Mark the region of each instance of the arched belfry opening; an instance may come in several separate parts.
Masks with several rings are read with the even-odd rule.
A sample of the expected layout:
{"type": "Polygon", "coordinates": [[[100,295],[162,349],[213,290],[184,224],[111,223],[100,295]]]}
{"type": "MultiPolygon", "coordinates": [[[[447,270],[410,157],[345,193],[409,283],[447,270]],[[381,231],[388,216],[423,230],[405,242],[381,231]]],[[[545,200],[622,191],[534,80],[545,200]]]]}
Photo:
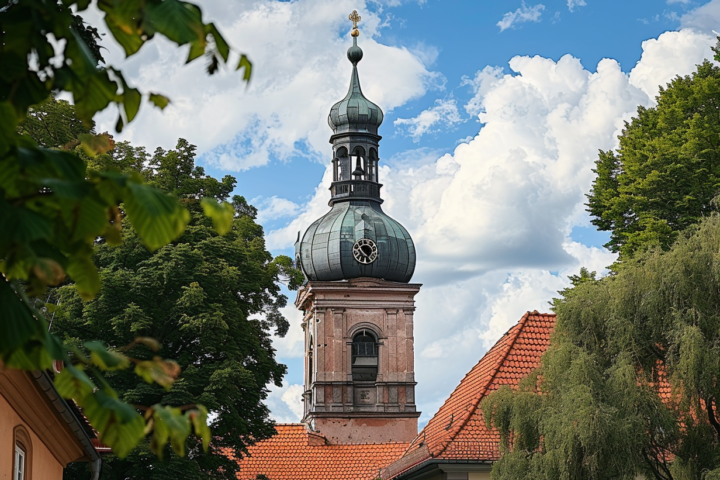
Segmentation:
{"type": "Polygon", "coordinates": [[[352,365],[352,378],[354,382],[374,382],[377,380],[378,368],[378,352],[379,346],[378,341],[374,333],[368,329],[364,329],[354,335],[352,342],[352,351],[351,355],[352,365]]]}

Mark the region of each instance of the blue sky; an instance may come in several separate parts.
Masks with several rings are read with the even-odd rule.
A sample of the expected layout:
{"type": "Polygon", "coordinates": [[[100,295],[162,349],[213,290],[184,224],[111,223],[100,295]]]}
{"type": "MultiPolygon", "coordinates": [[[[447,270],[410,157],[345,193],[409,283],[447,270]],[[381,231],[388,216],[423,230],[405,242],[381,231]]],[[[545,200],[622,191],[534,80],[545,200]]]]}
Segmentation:
{"type": "MultiPolygon", "coordinates": [[[[254,78],[247,88],[231,70],[207,80],[200,65],[182,66],[182,54],[160,39],[144,47],[137,56],[124,61],[119,49],[109,44],[111,61],[124,64],[126,77],[145,89],[169,94],[174,103],[163,113],[147,107],[120,137],[149,148],[172,148],[178,136],[198,145],[199,161],[212,176],[235,175],[239,183],[236,191],[256,204],[273,254],[291,254],[295,234],[327,211],[330,130],[325,120],[331,105],[344,96],[351,72],[344,51],[350,45],[348,13],[356,8],[362,16],[359,43],[366,53],[358,68],[364,93],[385,110],[380,153],[386,212],[405,224],[418,245],[418,268],[413,280],[425,284],[419,296],[416,318],[416,370],[421,421],[426,422],[459,381],[493,343],[528,310],[548,311],[547,302],[582,265],[600,271],[615,258],[601,247],[608,235],[591,227],[583,206],[598,149],[614,149],[620,129],[640,105],[652,106],[659,86],[678,74],[690,74],[694,65],[710,55],[713,25],[720,29],[720,1],[656,0],[449,1],[247,0],[240,2],[200,2],[208,19],[217,23],[232,45],[255,61],[254,78]]],[[[284,310],[292,325],[288,336],[275,342],[279,358],[290,367],[284,387],[273,389],[268,401],[278,421],[297,421],[302,378],[302,336],[297,312],[291,306],[284,310]]],[[[112,111],[97,117],[100,129],[111,129],[112,111]]]]}

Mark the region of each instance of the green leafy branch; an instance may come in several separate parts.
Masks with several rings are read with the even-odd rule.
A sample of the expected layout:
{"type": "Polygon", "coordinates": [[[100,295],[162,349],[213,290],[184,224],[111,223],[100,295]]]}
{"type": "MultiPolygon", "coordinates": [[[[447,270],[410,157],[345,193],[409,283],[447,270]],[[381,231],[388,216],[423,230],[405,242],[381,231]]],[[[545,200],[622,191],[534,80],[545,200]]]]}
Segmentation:
{"type": "MultiPolygon", "coordinates": [[[[44,314],[34,308],[32,298],[41,295],[47,287],[71,281],[84,300],[91,300],[100,289],[100,278],[93,257],[93,246],[101,238],[113,246],[122,243],[123,222],[130,222],[147,249],[156,251],[182,234],[191,216],[175,196],[145,184],[138,174],[87,171],[86,163],[73,153],[40,147],[23,133],[29,109],[63,90],[71,95],[77,117],[89,127],[95,114],[114,103],[120,111],[115,130],[119,131],[137,116],[143,98],[163,110],[171,100],[156,92],[143,93],[129,84],[120,70],[102,63],[96,28],[86,25],[73,11],[87,10],[90,0],[19,0],[0,3],[0,196],[0,361],[8,367],[30,370],[49,369],[55,359],[68,364],[55,383],[62,397],[76,400],[104,441],[120,456],[126,455],[145,435],[152,434],[153,445],[160,447],[169,439],[177,453],[183,454],[184,439],[194,430],[208,447],[207,411],[202,406],[186,411],[156,405],[147,410],[144,417],[132,406],[120,400],[101,375],[103,370],[134,367],[137,375],[168,388],[179,372],[176,364],[158,358],[138,361],[98,344],[86,343],[89,358],[75,350],[71,364],[66,345],[50,332],[44,314]],[[86,373],[91,372],[97,387],[86,373]]],[[[130,57],[158,33],[179,45],[189,45],[188,63],[204,55],[208,60],[207,73],[212,74],[229,61],[230,47],[213,23],[203,23],[201,11],[196,5],[176,0],[99,0],[98,4],[112,35],[130,57]]],[[[229,231],[233,216],[231,205],[204,198],[202,205],[220,234],[229,231]]],[[[89,156],[113,149],[113,141],[106,135],[84,134],[77,139],[89,156]]],[[[236,69],[244,69],[243,80],[249,81],[253,66],[242,53],[236,69]]]]}

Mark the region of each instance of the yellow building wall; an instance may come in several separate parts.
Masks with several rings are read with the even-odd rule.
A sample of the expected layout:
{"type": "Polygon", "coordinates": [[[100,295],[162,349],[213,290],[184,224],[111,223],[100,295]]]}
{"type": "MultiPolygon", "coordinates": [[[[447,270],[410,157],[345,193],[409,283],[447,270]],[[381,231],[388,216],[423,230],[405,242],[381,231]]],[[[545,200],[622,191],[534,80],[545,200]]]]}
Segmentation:
{"type": "Polygon", "coordinates": [[[63,466],[54,456],[43,442],[28,424],[24,423],[20,417],[0,393],[0,480],[12,480],[12,474],[14,451],[14,428],[18,425],[23,425],[30,434],[32,445],[32,458],[31,477],[26,477],[26,480],[62,480],[63,466]]]}
{"type": "Polygon", "coordinates": [[[489,471],[487,472],[470,472],[468,475],[468,480],[490,480],[490,473],[489,471]]]}

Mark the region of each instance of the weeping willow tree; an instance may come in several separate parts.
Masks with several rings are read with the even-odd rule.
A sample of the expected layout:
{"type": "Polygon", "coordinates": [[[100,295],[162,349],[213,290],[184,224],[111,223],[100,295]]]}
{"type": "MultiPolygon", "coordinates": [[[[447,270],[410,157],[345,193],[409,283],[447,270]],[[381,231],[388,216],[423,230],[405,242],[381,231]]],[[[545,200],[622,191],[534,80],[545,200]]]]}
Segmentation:
{"type": "Polygon", "coordinates": [[[482,403],[486,421],[500,430],[502,457],[493,468],[492,480],[583,479],[635,479],[639,474],[651,480],[720,479],[720,419],[718,409],[720,389],[720,216],[714,214],[685,232],[668,251],[653,250],[637,255],[614,275],[598,280],[585,276],[574,288],[563,291],[564,297],[556,301],[557,324],[550,347],[542,359],[541,366],[515,390],[503,387],[482,403]]]}

